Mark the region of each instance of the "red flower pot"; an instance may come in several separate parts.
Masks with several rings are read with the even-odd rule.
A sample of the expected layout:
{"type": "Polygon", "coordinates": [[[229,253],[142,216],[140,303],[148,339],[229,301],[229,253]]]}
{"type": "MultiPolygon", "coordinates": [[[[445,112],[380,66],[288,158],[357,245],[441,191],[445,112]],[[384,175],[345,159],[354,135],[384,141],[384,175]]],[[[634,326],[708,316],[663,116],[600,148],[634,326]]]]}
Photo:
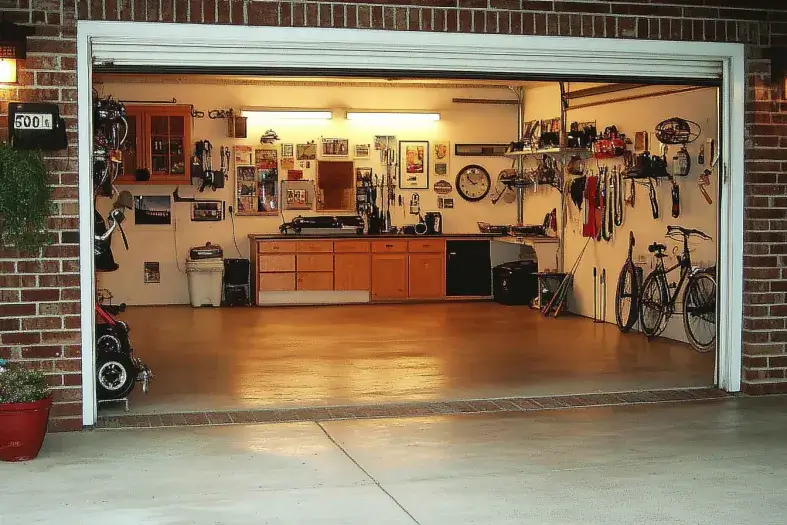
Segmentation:
{"type": "Polygon", "coordinates": [[[36,458],[42,446],[46,434],[49,414],[53,399],[50,396],[42,400],[29,403],[10,403],[0,404],[0,460],[7,461],[24,461],[36,458]]]}

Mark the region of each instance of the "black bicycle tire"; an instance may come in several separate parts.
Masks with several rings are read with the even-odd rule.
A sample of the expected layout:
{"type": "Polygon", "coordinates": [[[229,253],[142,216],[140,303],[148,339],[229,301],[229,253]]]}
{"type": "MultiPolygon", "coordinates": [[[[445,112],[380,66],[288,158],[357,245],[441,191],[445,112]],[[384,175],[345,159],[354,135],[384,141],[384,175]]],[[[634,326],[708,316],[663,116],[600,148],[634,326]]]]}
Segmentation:
{"type": "Polygon", "coordinates": [[[645,280],[641,289],[640,299],[640,322],[642,330],[649,338],[657,337],[663,331],[666,306],[669,300],[661,283],[657,282],[656,279],[660,272],[657,270],[649,274],[645,280]],[[653,326],[649,326],[645,321],[644,310],[645,300],[649,286],[654,280],[661,296],[661,307],[659,310],[658,322],[653,326]]]}
{"type": "MultiPolygon", "coordinates": [[[[717,285],[715,280],[710,274],[704,273],[700,273],[690,277],[685,287],[683,298],[683,320],[685,333],[691,345],[700,353],[706,353],[714,349],[717,335],[714,330],[713,339],[704,345],[700,342],[692,331],[689,322],[689,307],[688,302],[692,289],[702,279],[709,279],[713,285],[714,297],[717,285]]],[[[714,307],[714,317],[715,315],[715,305],[714,307]]]]}
{"type": "Polygon", "coordinates": [[[616,289],[615,306],[616,322],[619,329],[622,333],[626,333],[630,331],[636,323],[639,317],[639,296],[638,278],[636,269],[631,261],[627,261],[622,268],[620,272],[616,289]],[[625,285],[627,275],[631,277],[631,301],[627,318],[624,322],[623,317],[623,312],[621,312],[621,298],[625,285]]]}

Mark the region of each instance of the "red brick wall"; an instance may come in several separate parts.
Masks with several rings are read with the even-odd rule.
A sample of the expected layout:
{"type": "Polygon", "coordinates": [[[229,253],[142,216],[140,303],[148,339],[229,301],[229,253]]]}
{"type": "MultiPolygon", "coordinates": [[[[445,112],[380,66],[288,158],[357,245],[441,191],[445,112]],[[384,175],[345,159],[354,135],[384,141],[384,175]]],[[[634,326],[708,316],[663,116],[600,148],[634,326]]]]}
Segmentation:
{"type": "Polygon", "coordinates": [[[776,10],[770,7],[781,3],[770,0],[704,0],[701,6],[694,0],[609,1],[495,0],[303,1],[187,0],[0,0],[0,9],[15,22],[36,26],[36,36],[31,39],[29,58],[21,65],[19,89],[0,90],[0,135],[6,131],[7,100],[57,100],[72,129],[71,149],[50,158],[58,208],[52,223],[55,243],[33,258],[0,251],[0,355],[29,362],[50,372],[56,398],[54,429],[79,429],[80,398],[78,315],[77,203],[75,124],[75,19],[154,21],[190,23],[335,27],[428,31],[739,42],[746,43],[749,75],[746,118],[747,132],[744,316],[744,391],[751,393],[787,392],[787,172],[787,107],[783,90],[770,87],[769,61],[763,58],[763,49],[773,45],[787,45],[787,6],[776,10]]]}

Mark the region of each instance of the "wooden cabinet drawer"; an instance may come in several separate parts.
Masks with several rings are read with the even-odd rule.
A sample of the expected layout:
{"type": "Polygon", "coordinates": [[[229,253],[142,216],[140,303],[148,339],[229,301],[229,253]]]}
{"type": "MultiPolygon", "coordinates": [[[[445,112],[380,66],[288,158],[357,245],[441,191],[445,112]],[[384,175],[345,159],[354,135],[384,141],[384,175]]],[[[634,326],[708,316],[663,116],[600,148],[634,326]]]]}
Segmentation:
{"type": "Polygon", "coordinates": [[[258,241],[258,253],[295,253],[296,243],[295,241],[258,241]]]}
{"type": "Polygon", "coordinates": [[[422,240],[412,240],[408,241],[408,251],[416,253],[442,253],[445,249],[445,241],[441,239],[424,239],[422,240]]]}
{"type": "Polygon", "coordinates": [[[333,254],[328,254],[319,254],[297,255],[297,272],[332,272],[334,267],[333,254]]]}
{"type": "Polygon", "coordinates": [[[297,274],[296,285],[296,289],[304,291],[328,291],[333,290],[333,273],[325,272],[321,272],[317,273],[313,272],[300,272],[297,274]]]}
{"type": "Polygon", "coordinates": [[[407,240],[380,240],[380,241],[371,241],[371,250],[375,253],[405,253],[407,250],[407,240]]]}
{"type": "Polygon", "coordinates": [[[294,291],[296,288],[296,284],[295,273],[267,273],[259,275],[259,291],[294,291]]]}
{"type": "Polygon", "coordinates": [[[260,255],[258,259],[259,263],[258,271],[261,273],[276,272],[294,272],[296,269],[296,255],[269,255],[260,255]]]}
{"type": "Polygon", "coordinates": [[[333,241],[312,241],[302,240],[297,242],[297,253],[331,253],[333,250],[333,241]]]}
{"type": "Polygon", "coordinates": [[[368,253],[370,250],[370,241],[347,241],[342,240],[334,242],[334,253],[368,253]]]}

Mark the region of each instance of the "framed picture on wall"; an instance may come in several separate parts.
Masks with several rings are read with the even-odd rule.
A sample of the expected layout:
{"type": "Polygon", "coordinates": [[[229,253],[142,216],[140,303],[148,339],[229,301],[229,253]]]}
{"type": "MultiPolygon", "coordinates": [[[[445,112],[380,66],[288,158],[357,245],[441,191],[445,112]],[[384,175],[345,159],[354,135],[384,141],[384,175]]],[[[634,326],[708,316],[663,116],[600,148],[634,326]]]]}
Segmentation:
{"type": "Polygon", "coordinates": [[[134,196],[134,212],[135,224],[140,225],[171,225],[171,196],[167,195],[161,196],[134,196]]]}
{"type": "Polygon", "coordinates": [[[198,201],[192,203],[191,210],[191,221],[196,222],[221,221],[223,217],[223,201],[198,201]]]}
{"type": "Polygon", "coordinates": [[[156,284],[160,283],[160,262],[144,262],[143,265],[144,284],[156,284]]]}
{"type": "Polygon", "coordinates": [[[294,145],[292,144],[281,144],[281,154],[282,158],[285,158],[294,157],[294,145]]]}
{"type": "Polygon", "coordinates": [[[323,157],[348,157],[350,152],[349,149],[349,139],[333,138],[323,138],[321,142],[322,144],[322,148],[321,153],[323,157]]]}
{"type": "Polygon", "coordinates": [[[370,154],[371,144],[356,144],[355,147],[355,156],[354,154],[355,159],[370,159],[370,154]]]}
{"type": "Polygon", "coordinates": [[[303,144],[296,144],[296,159],[299,161],[307,161],[316,160],[317,154],[317,145],[313,142],[303,144]]]}
{"type": "Polygon", "coordinates": [[[449,171],[450,147],[450,142],[434,142],[432,149],[433,169],[436,176],[445,177],[447,176],[449,171]]]}
{"type": "Polygon", "coordinates": [[[430,146],[428,141],[399,141],[399,163],[400,167],[399,178],[399,189],[429,189],[430,146]]]}

